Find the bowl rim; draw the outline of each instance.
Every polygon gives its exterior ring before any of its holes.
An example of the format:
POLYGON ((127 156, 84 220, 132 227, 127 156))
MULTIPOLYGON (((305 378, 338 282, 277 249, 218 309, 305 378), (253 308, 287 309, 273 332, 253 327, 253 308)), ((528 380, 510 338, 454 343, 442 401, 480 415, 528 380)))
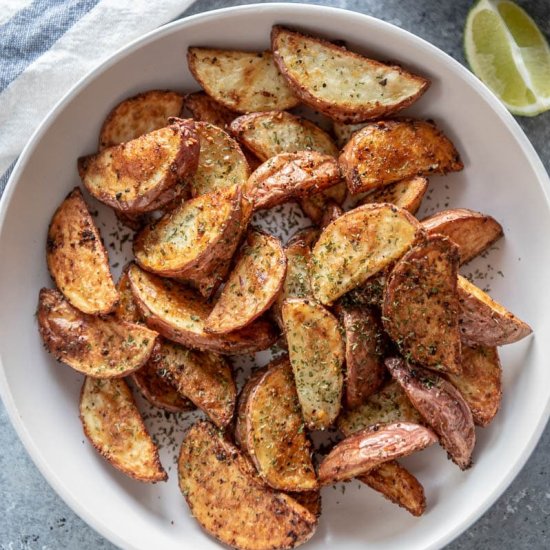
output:
MULTIPOLYGON (((197 22, 220 18, 229 13, 254 11, 258 13, 285 10, 286 14, 294 12, 303 16, 304 11, 316 12, 329 17, 333 14, 345 15, 362 20, 367 24, 388 32, 396 32, 415 42, 429 55, 439 57, 455 71, 483 97, 517 141, 533 168, 539 186, 550 209, 550 178, 540 158, 519 124, 490 89, 463 65, 441 49, 409 31, 375 17, 348 9, 311 4, 274 2, 265 4, 250 4, 216 9, 181 18, 154 29, 120 48, 81 78, 59 99, 32 134, 16 162, 0 200, 0 240, 3 233, 6 216, 21 173, 32 156, 40 139, 46 134, 53 122, 66 105, 78 95, 80 91, 114 65, 139 48, 197 22)), ((13 427, 31 459, 48 483, 62 499, 77 515, 97 532, 113 543, 124 548, 134 548, 107 524, 97 519, 93 512, 86 508, 50 467, 28 431, 20 415, 7 381, 5 370, 0 352, 0 395, 13 427)), ((545 408, 520 456, 484 503, 466 515, 459 524, 428 546, 425 550, 440 548, 449 543, 464 532, 488 510, 505 491, 523 468, 539 441, 550 417, 550 392, 545 408)))

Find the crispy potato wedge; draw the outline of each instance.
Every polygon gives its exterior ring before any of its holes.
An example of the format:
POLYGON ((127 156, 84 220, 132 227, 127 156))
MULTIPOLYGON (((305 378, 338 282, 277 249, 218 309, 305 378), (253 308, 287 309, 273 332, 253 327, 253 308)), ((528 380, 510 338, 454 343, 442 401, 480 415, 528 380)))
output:
POLYGON ((102 126, 99 137, 99 150, 131 141, 143 135, 168 126, 168 118, 180 116, 184 102, 183 96, 177 92, 165 90, 150 90, 126 99, 114 107, 107 117, 102 126))
POLYGON ((74 188, 57 209, 50 223, 47 239, 47 262, 49 271, 54 281, 65 297, 74 307, 87 314, 105 314, 113 310, 119 298, 110 272, 107 252, 103 246, 100 234, 87 207, 79 188, 74 188))
POLYGON ((341 122, 359 122, 392 114, 408 106, 418 99, 428 88, 430 82, 426 78, 413 74, 395 65, 388 65, 368 58, 328 41, 299 33, 279 26, 274 26, 272 30, 272 48, 275 61, 281 72, 296 95, 306 104, 326 115, 341 122))
POLYGON ((471 467, 472 455, 476 440, 474 423, 472 414, 466 402, 458 390, 449 382, 432 371, 416 366, 412 367, 400 358, 386 359, 386 366, 392 375, 402 386, 414 406, 420 413, 426 422, 439 436, 441 445, 445 448, 452 460, 463 470, 471 467))
POLYGON ((240 330, 228 334, 218 335, 207 333, 204 329, 205 322, 212 308, 204 299, 191 289, 182 285, 143 271, 136 265, 132 265, 128 273, 133 294, 137 304, 148 326, 152 328, 170 340, 192 348, 230 355, 249 354, 269 348, 277 340, 278 335, 273 325, 264 319, 260 319, 240 330))
POLYGON ((359 306, 351 307, 339 304, 337 311, 340 317, 345 333, 345 349, 346 371, 345 397, 347 407, 353 409, 363 404, 369 396, 377 392, 384 382, 386 371, 384 364, 384 356, 386 349, 386 338, 383 332, 382 325, 379 315, 374 309, 359 306))
POLYGON ((358 477, 359 480, 378 492, 392 502, 405 509, 414 516, 419 517, 426 511, 426 500, 423 487, 416 477, 396 461, 390 461, 382 464, 377 468, 370 471, 358 477))
POLYGON ((460 305, 460 333, 462 341, 468 345, 499 346, 516 342, 526 337, 533 332, 531 327, 493 299, 485 292, 462 276, 458 276, 458 294, 460 305))
POLYGON ((459 248, 461 265, 466 263, 485 250, 503 235, 503 228, 495 219, 488 215, 466 209, 452 209, 439 212, 422 220, 421 224, 428 234, 442 234, 451 239, 459 248))
POLYGON ((317 517, 288 495, 270 489, 261 482, 248 461, 235 446, 226 440, 213 425, 206 422, 198 422, 189 431, 182 445, 178 463, 179 485, 192 513, 203 529, 226 545, 241 550, 256 550, 291 549, 307 541, 314 533, 317 523, 317 517))
POLYGON ((386 462, 415 453, 437 442, 437 437, 432 430, 421 425, 404 422, 400 422, 381 426, 377 426, 365 429, 350 436, 338 443, 320 463, 318 475, 321 486, 353 478, 366 473, 386 462))
POLYGON ((282 307, 282 315, 293 373, 305 423, 311 429, 325 429, 332 425, 339 413, 342 398, 343 384, 342 366, 344 361, 344 346, 337 319, 320 304, 308 300, 293 298, 285 300, 282 307))
POLYGON ((125 376, 145 365, 151 354, 156 341, 157 333, 143 326, 122 321, 110 317, 105 319, 83 313, 71 306, 57 290, 43 288, 40 292, 37 316, 40 333, 46 348, 55 358, 82 373, 95 378, 111 378, 125 376))
POLYGON ((228 188, 204 195, 183 203, 156 223, 145 228, 134 238, 134 252, 136 260, 144 269, 164 276, 188 279, 203 277, 221 264, 222 260, 232 256, 235 246, 235 236, 240 234, 240 226, 242 215, 241 191, 239 185, 234 185, 228 188))
POLYGON ((143 321, 142 316, 135 302, 130 285, 128 274, 128 269, 133 264, 129 263, 124 268, 118 280, 116 287, 120 298, 113 313, 118 320, 134 323, 139 323, 143 321))
POLYGON ((260 112, 243 115, 232 121, 229 128, 232 134, 261 160, 265 162, 270 158, 281 153, 293 153, 306 150, 314 151, 335 157, 338 157, 338 149, 328 134, 311 121, 284 111, 272 111, 270 112, 260 112))
POLYGON ((344 180, 328 188, 321 192, 309 196, 298 198, 298 203, 305 214, 316 224, 322 227, 326 225, 327 216, 333 214, 335 205, 340 206, 345 201, 347 194, 347 186, 344 180))
POLYGON ((209 96, 228 109, 241 113, 289 109, 298 105, 299 101, 295 96, 278 70, 274 62, 272 53, 268 51, 262 52, 249 52, 192 47, 188 49, 187 58, 189 68, 192 74, 209 96))
POLYGON ((433 369, 457 374, 461 372, 459 316, 459 304, 456 284, 459 259, 458 247, 447 238, 440 235, 431 235, 422 243, 413 248, 399 260, 393 269, 386 285, 382 310, 385 330, 398 345, 402 353, 413 361, 433 369))
POLYGON ((236 260, 235 266, 205 323, 205 331, 220 334, 231 332, 250 324, 267 310, 275 300, 285 278, 287 261, 281 243, 277 238, 255 230, 250 230, 236 260))
POLYGON ((401 120, 389 120, 370 123, 354 134, 343 150, 339 158, 340 169, 347 182, 348 188, 353 195, 382 187, 401 180, 415 176, 426 176, 462 170, 463 166, 458 153, 451 141, 431 122, 422 120, 405 119, 401 120))
MULTIPOLYGON (((367 194, 360 204, 377 203, 389 203, 400 207, 408 211, 412 214, 416 214, 421 204, 423 198, 428 188, 428 181, 426 177, 416 176, 389 185, 367 194)), ((423 223, 423 227, 430 233, 427 227, 423 223)))
POLYGON ((171 342, 163 341, 158 352, 154 354, 151 363, 156 372, 164 378, 170 381, 180 394, 186 397, 207 414, 212 421, 219 427, 226 427, 232 421, 236 399, 236 388, 231 368, 226 359, 214 353, 191 350, 171 342))
POLYGON ((247 404, 250 393, 258 381, 263 375, 268 370, 265 367, 254 370, 244 385, 239 395, 234 430, 234 442, 240 447, 243 452, 248 453, 246 436, 247 404))
POLYGON ((354 133, 363 128, 367 123, 362 123, 350 124, 344 123, 337 121, 333 121, 333 132, 336 138, 336 142, 337 146, 341 148, 350 140, 354 133))
POLYGON ((497 348, 484 346, 474 347, 462 346, 462 371, 460 375, 453 375, 449 374, 446 376, 449 380, 459 391, 470 408, 475 424, 481 426, 486 426, 492 421, 499 409, 502 395, 501 368, 497 348))
POLYGON ((243 440, 246 441, 246 449, 260 476, 267 484, 275 489, 297 492, 315 490, 318 484, 311 456, 311 444, 305 433, 302 415, 292 371, 288 357, 284 357, 270 364, 267 370, 255 383, 249 391, 245 408, 245 428, 243 440))
POLYGON ((177 184, 179 180, 192 174, 197 170, 200 146, 193 121, 177 121, 168 126, 141 136, 129 142, 107 148, 96 154, 82 157, 78 160, 78 171, 83 183, 92 196, 116 210, 132 215, 153 211, 160 207, 159 198, 164 197, 168 202, 172 197, 165 193, 177 184))
POLYGON ((390 381, 379 391, 367 398, 365 402, 355 409, 345 411, 338 417, 337 426, 346 437, 371 426, 381 424, 389 424, 397 422, 407 422, 418 424, 424 423, 422 417, 414 407, 404 391, 396 381, 390 381))
POLYGON ((251 174, 244 188, 244 195, 252 202, 254 210, 269 208, 296 198, 310 195, 334 185, 340 181, 340 174, 336 160, 331 156, 322 154, 315 151, 301 151, 296 153, 282 153, 271 158, 265 162, 251 174))
POLYGON ((184 99, 185 108, 189 110, 194 120, 209 123, 220 128, 225 129, 238 114, 235 112, 226 108, 204 92, 195 92, 186 95, 184 99))
POLYGON ((368 279, 401 257, 423 233, 416 219, 405 210, 388 204, 375 204, 362 206, 346 213, 324 229, 313 249, 310 266, 311 281, 314 295, 322 304, 330 304, 344 294, 363 283, 368 279))
POLYGON ((192 196, 195 197, 236 185, 243 185, 247 180, 250 174, 248 162, 239 145, 227 132, 212 124, 205 122, 196 122, 195 127, 200 140, 200 150, 198 166, 196 172, 186 179, 190 186, 192 196))
POLYGON ((86 377, 82 389, 80 399, 80 417, 85 434, 97 451, 113 466, 125 474, 139 481, 148 482, 165 481, 168 477, 160 462, 157 447, 147 431, 127 383, 121 379, 104 380, 86 377))

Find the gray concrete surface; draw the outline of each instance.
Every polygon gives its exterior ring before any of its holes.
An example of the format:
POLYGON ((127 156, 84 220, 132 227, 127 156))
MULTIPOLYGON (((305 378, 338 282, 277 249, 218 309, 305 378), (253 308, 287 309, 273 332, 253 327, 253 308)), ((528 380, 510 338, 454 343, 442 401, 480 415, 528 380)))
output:
MULTIPOLYGON (((16 436, 1 403, 0 405, 0 550, 52 550, 56 549, 105 550, 115 548, 79 519, 52 490, 35 467, 16 436)), ((447 547, 451 550, 497 549, 534 550, 550 548, 550 429, 547 429, 537 448, 521 473, 494 506, 470 529, 447 547)), ((358 1, 335 0, 311 2, 318 4, 330 5, 366 13, 392 23, 425 38, 463 63, 462 42, 462 29, 471 0, 372 0, 358 1)), ((550 165, 550 112, 532 119, 518 119, 548 169, 550 165)), ((546 0, 527 0, 519 2, 536 20, 546 34, 550 37, 550 3, 546 0)), ((244 1, 199 0, 184 15, 229 6, 253 3, 244 1)))

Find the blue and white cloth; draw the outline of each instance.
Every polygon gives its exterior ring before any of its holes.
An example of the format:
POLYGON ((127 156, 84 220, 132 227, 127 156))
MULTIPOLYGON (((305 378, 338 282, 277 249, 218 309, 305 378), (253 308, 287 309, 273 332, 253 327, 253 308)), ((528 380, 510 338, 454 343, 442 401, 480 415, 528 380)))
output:
POLYGON ((57 101, 82 77, 109 56, 132 40, 157 27, 174 19, 192 4, 193 0, 0 0, 0 196, 3 190, 16 159, 33 132, 57 101))

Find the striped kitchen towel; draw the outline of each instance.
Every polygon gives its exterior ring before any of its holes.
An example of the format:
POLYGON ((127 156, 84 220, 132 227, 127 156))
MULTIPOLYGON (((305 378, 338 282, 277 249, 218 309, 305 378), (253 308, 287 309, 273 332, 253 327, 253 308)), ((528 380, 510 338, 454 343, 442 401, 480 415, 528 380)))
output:
POLYGON ((57 101, 84 75, 117 50, 132 40, 157 27, 174 19, 192 4, 194 0, 0 0, 0 196, 3 190, 16 159, 33 132, 57 101))

